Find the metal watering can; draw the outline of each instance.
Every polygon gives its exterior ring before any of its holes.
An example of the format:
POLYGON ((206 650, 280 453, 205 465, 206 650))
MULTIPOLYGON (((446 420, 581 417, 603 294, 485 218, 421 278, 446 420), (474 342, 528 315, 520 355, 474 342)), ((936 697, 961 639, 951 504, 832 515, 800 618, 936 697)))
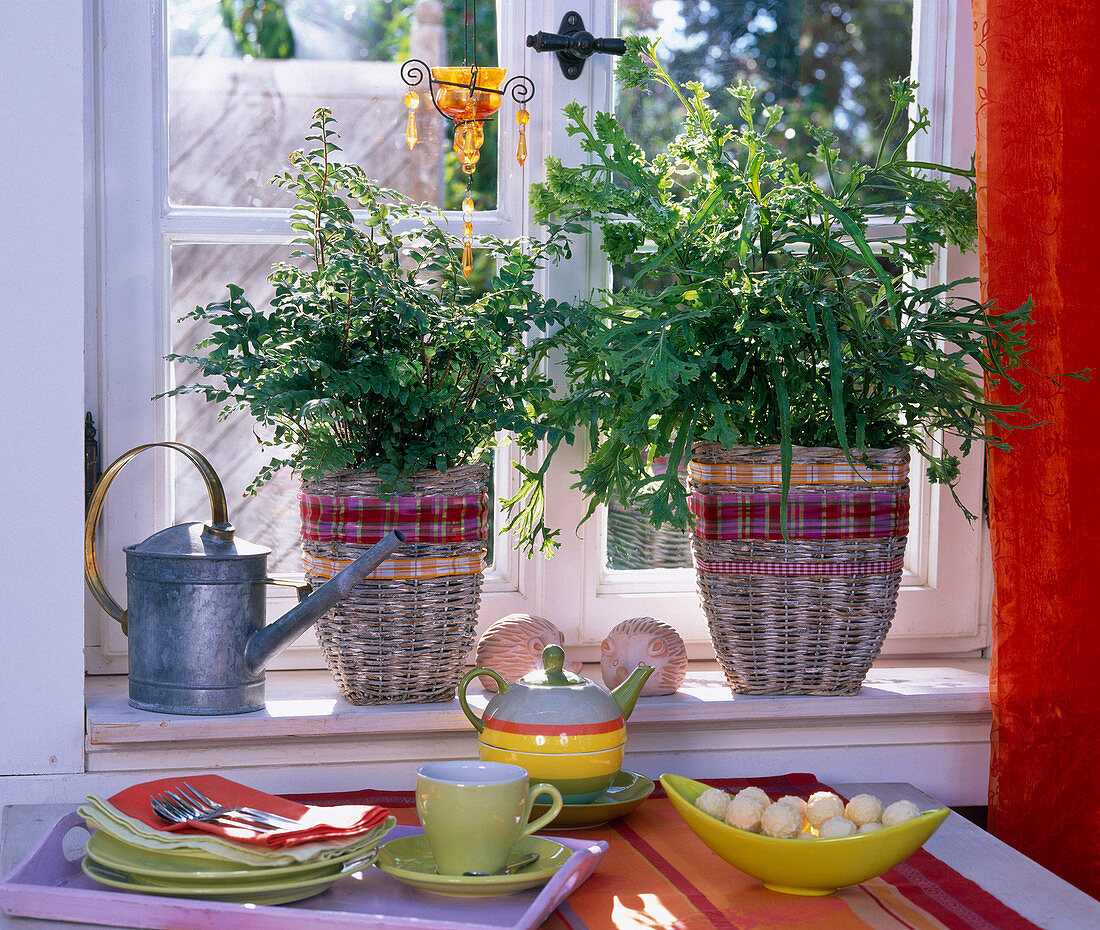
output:
POLYGON ((140 709, 162 713, 205 715, 237 714, 264 709, 265 668, 269 662, 345 596, 406 540, 395 530, 307 597, 308 586, 269 578, 267 572, 268 548, 235 538, 233 525, 228 522, 223 485, 208 461, 193 448, 176 442, 155 442, 128 451, 108 467, 93 492, 85 525, 85 577, 89 588, 103 609, 120 623, 128 638, 129 672, 129 704, 140 709), (128 607, 121 608, 107 590, 100 575, 95 550, 96 529, 107 490, 119 471, 142 451, 157 447, 173 448, 187 456, 200 471, 207 487, 212 513, 210 522, 181 524, 157 532, 143 542, 126 548, 128 607), (265 584, 291 584, 299 589, 299 603, 274 623, 265 626, 265 584))

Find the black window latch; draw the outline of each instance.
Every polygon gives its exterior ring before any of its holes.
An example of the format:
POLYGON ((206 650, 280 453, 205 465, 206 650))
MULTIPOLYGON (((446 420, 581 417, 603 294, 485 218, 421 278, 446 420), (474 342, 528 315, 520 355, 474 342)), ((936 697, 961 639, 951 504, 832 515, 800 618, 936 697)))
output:
POLYGON ((539 32, 526 38, 526 45, 538 52, 555 52, 563 73, 567 79, 574 80, 581 76, 586 59, 594 54, 605 54, 622 55, 627 48, 622 38, 596 38, 586 30, 581 15, 570 10, 563 18, 558 33, 539 32))

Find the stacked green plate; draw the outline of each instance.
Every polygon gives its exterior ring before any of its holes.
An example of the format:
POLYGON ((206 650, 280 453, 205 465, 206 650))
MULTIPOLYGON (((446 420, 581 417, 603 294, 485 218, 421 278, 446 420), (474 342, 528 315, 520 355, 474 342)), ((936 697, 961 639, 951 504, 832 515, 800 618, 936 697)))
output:
MULTIPOLYGON (((325 891, 341 876, 369 866, 377 855, 377 848, 364 849, 362 842, 347 852, 323 860, 280 866, 248 865, 198 853, 177 854, 153 851, 128 844, 99 830, 88 838, 82 869, 87 876, 104 885, 144 894, 187 897, 211 900, 271 905, 304 899, 325 891)), ((379 840, 386 831, 377 830, 379 840)))

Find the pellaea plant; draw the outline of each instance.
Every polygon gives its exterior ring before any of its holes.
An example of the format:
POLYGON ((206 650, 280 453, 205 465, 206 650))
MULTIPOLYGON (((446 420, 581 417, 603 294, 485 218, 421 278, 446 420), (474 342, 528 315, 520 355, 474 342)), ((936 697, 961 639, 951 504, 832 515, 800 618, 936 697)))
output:
MULTIPOLYGON (((273 266, 268 277, 275 290, 269 307, 253 307, 239 286, 229 285, 227 298, 197 308, 188 315, 211 326, 211 334, 190 353, 169 358, 196 367, 197 376, 170 393, 196 392, 221 407, 220 418, 247 411, 256 421, 258 438, 273 454, 251 485, 254 490, 280 468, 291 467, 305 480, 348 469, 376 469, 386 492, 401 491, 410 475, 423 469, 445 470, 482 459, 505 436, 527 453, 560 434, 540 415, 553 391, 534 344, 543 332, 564 322, 564 308, 534 289, 535 272, 568 249, 560 229, 541 239, 509 240, 485 236, 477 245, 491 258, 492 276, 474 289, 461 271, 462 240, 448 230, 439 211, 377 185, 360 166, 339 158, 335 120, 327 109, 320 109, 306 138, 311 147, 290 155, 290 168, 272 180, 296 196, 291 222, 296 233, 288 260, 273 266)), ((551 549, 554 534, 541 519, 541 487, 531 482, 512 503, 523 547, 551 549)))

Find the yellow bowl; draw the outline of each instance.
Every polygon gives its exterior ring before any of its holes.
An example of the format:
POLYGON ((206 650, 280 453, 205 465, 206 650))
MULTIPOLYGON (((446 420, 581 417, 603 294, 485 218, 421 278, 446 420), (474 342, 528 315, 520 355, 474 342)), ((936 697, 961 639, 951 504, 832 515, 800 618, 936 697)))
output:
POLYGON ((756 834, 730 826, 694 807, 694 800, 710 786, 681 776, 664 773, 660 781, 673 805, 694 833, 719 856, 740 870, 760 880, 771 890, 798 895, 828 895, 845 886, 857 884, 877 876, 899 864, 921 847, 949 814, 948 808, 927 811, 908 821, 872 832, 844 837, 820 839, 785 839, 756 834))

